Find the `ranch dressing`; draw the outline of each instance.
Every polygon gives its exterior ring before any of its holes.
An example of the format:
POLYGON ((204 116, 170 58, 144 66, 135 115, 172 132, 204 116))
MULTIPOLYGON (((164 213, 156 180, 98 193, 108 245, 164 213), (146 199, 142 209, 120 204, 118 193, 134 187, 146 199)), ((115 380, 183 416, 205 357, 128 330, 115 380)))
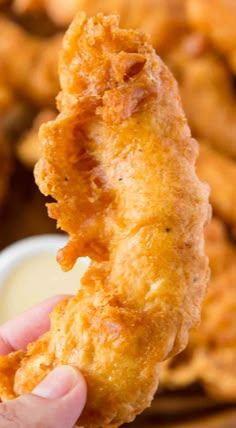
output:
MULTIPOLYGON (((44 300, 52 296, 59 294, 75 294, 80 286, 80 280, 89 265, 89 259, 85 258, 79 259, 72 270, 68 272, 63 272, 56 261, 56 250, 61 246, 55 245, 56 248, 48 250, 46 245, 42 245, 40 251, 33 251, 37 253, 32 255, 32 251, 20 260, 12 264, 9 270, 9 264, 7 274, 1 276, 1 253, 0 256, 0 325, 8 320, 13 318, 27 309, 44 300)), ((8 257, 12 258, 10 252, 8 257)), ((18 254, 20 254, 20 247, 18 254)))

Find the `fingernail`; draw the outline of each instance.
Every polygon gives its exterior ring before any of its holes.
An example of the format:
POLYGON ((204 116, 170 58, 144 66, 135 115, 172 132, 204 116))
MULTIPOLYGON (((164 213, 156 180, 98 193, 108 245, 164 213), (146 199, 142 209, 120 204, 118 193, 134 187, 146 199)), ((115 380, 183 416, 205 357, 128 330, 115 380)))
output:
POLYGON ((47 398, 51 399, 60 398, 66 395, 77 385, 81 382, 81 376, 79 372, 75 368, 68 366, 60 366, 52 371, 33 391, 32 393, 40 397, 47 398))

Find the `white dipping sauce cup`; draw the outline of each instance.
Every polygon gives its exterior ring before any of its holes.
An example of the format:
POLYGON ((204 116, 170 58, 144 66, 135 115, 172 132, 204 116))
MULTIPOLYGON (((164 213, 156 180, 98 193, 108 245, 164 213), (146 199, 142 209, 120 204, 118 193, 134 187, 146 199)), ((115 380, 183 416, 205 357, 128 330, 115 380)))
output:
POLYGON ((68 237, 64 235, 53 235, 47 234, 24 239, 13 244, 0 252, 0 323, 4 322, 37 303, 47 298, 56 294, 73 294, 80 288, 80 279, 88 267, 90 261, 89 258, 80 258, 71 272, 63 272, 56 261, 56 254, 58 250, 64 246, 68 240, 68 237))

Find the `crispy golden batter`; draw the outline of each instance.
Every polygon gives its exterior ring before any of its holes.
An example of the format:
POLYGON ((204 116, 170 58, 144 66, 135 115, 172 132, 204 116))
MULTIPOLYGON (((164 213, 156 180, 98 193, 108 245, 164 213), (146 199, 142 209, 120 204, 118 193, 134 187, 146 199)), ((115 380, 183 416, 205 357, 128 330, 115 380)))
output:
POLYGON ((226 400, 236 400, 236 281, 236 248, 229 241, 223 226, 216 218, 207 228, 206 239, 206 249, 209 256, 212 275, 207 294, 203 304, 202 319, 199 329, 191 333, 188 346, 184 352, 178 356, 165 362, 161 375, 161 381, 164 386, 175 387, 185 386, 196 381, 201 381, 206 389, 210 394, 226 400))
POLYGON ((20 27, 1 15, 0 20, 1 37, 0 40, 0 73, 2 78, 15 90, 24 97, 30 100, 37 105, 54 105, 54 99, 58 91, 59 86, 57 72, 58 53, 61 45, 61 35, 57 35, 49 39, 38 39, 27 33, 20 27))
POLYGON ((60 113, 56 120, 43 126, 41 133, 42 157, 37 166, 36 178, 42 192, 58 201, 49 205, 49 215, 57 219, 58 226, 70 233, 70 241, 60 253, 58 259, 65 270, 70 269, 79 256, 90 256, 92 261, 76 296, 58 305, 51 315, 51 330, 28 348, 15 373, 14 384, 6 386, 4 378, 7 356, 0 358, 0 396, 4 400, 32 390, 56 365, 72 364, 82 371, 88 383, 88 401, 79 423, 87 427, 98 427, 130 421, 150 403, 157 387, 159 362, 184 348, 187 342, 189 329, 199 321, 199 311, 208 275, 207 260, 204 253, 203 228, 209 216, 208 188, 199 181, 195 173, 195 162, 197 154, 197 144, 192 138, 181 107, 176 82, 141 32, 119 29, 117 16, 104 17, 101 13, 89 21, 81 13, 74 21, 65 37, 60 69, 62 91, 59 98, 60 113))
POLYGON ((99 12, 106 14, 119 13, 121 19, 120 26, 126 28, 137 28, 144 31, 151 36, 151 42, 158 52, 165 50, 182 34, 186 27, 185 3, 181 0, 97 0, 15 0, 14 3, 16 12, 22 13, 37 8, 45 9, 52 20, 58 25, 67 26, 72 20, 78 10, 85 11, 88 16, 92 16, 99 12))
POLYGON ((178 81, 184 108, 192 130, 200 138, 207 139, 212 145, 229 155, 236 158, 236 101, 232 77, 220 59, 211 51, 206 46, 201 36, 197 35, 192 35, 182 41, 182 43, 169 54, 166 60, 178 81))
POLYGON ((236 0, 187 0, 187 10, 188 20, 193 28, 201 32, 212 42, 215 47, 227 57, 233 71, 236 73, 236 24, 235 26, 236 18, 236 0))
POLYGON ((20 139, 17 145, 16 149, 17 155, 20 160, 25 166, 29 168, 33 168, 40 157, 40 149, 39 145, 38 132, 41 125, 49 121, 55 119, 56 115, 55 111, 47 109, 48 110, 42 110, 36 117, 33 123, 32 128, 23 134, 20 139))
POLYGON ((222 218, 232 229, 236 228, 236 162, 219 153, 210 147, 202 143, 200 146, 200 155, 197 162, 197 171, 200 178, 208 183, 211 189, 210 198, 215 214, 222 218))

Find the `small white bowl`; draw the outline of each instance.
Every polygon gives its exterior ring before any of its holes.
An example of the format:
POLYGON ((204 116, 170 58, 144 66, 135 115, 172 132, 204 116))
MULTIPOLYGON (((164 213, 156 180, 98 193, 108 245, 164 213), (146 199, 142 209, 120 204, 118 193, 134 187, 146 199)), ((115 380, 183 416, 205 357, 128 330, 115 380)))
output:
POLYGON ((64 235, 53 235, 47 234, 24 239, 9 246, 0 253, 0 323, 4 322, 37 303, 55 294, 74 294, 80 286, 80 280, 87 268, 90 262, 90 258, 80 258, 71 272, 63 272, 56 261, 56 252, 66 244, 68 237, 64 235))
POLYGON ((19 264, 35 255, 48 253, 57 255, 56 254, 59 248, 63 247, 67 241, 67 237, 64 235, 49 234, 45 235, 33 236, 16 242, 0 252, 0 287, 4 282, 11 271, 19 264))

